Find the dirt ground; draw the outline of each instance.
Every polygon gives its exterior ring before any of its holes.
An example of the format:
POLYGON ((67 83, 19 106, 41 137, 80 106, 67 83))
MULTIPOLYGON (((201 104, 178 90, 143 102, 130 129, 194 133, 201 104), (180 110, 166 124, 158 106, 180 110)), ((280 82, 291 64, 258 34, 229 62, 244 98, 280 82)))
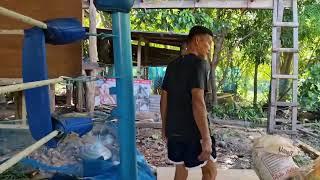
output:
MULTIPOLYGON (((259 137, 266 132, 262 129, 256 129, 253 131, 249 129, 247 131, 243 128, 230 128, 229 126, 215 125, 215 133, 217 156, 217 161, 220 168, 245 169, 251 169, 252 164, 251 159, 251 155, 252 153, 251 148, 253 139, 259 137)), ((137 130, 137 146, 140 151, 144 154, 147 161, 152 165, 158 167, 164 167, 174 165, 167 159, 167 150, 165 145, 161 138, 161 132, 159 129, 145 128, 141 128, 137 130)))
MULTIPOLYGON (((252 158, 252 145, 254 139, 266 134, 265 128, 252 129, 250 128, 246 129, 246 128, 236 126, 218 125, 214 125, 215 133, 217 156, 217 160, 219 168, 226 169, 253 169, 252 158)), ((161 140, 161 132, 159 129, 145 128, 137 129, 137 146, 140 152, 142 152, 149 164, 155 167, 163 167, 174 166, 170 162, 167 157, 167 151, 165 143, 161 140)), ((314 138, 303 134, 299 134, 297 138, 286 137, 296 140, 297 139, 306 143, 310 145, 319 151, 320 139, 314 138)), ((294 157, 294 159, 298 166, 304 166, 311 163, 312 161, 308 154, 305 153, 301 150, 298 156, 294 157)))
MULTIPOLYGON (((254 139, 266 134, 266 128, 246 128, 238 126, 234 126, 215 124, 214 129, 216 142, 217 160, 219 168, 224 169, 253 169, 252 158, 252 144, 254 139)), ((154 167, 163 167, 174 166, 167 158, 167 149, 165 144, 161 138, 161 130, 152 128, 137 128, 136 141, 138 150, 142 153, 149 164, 154 167)), ((313 147, 319 151, 320 149, 320 139, 307 135, 303 133, 299 133, 296 139, 298 139, 313 147)), ((0 119, 9 119, 14 118, 13 107, 0 110, 0 119)), ((295 161, 298 165, 304 166, 313 161, 307 154, 303 154, 295 159, 295 161)), ((63 107, 57 108, 59 112, 68 112, 73 110, 63 107)), ((1 152, 2 149, 10 149, 9 145, 7 148, 0 148, 0 157, 8 153, 8 151, 1 152)), ((3 142, 0 137, 0 143, 9 143, 4 141, 3 142)))

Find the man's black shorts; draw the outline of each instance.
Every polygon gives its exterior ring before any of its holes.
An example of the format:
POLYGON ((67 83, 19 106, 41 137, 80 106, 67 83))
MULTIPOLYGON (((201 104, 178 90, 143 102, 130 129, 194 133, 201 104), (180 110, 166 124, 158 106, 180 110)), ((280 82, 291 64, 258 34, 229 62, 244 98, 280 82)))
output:
MULTIPOLYGON (((201 154, 202 150, 201 144, 200 140, 186 141, 188 140, 180 141, 182 140, 177 140, 173 138, 169 138, 167 143, 168 151, 168 156, 169 160, 173 162, 175 164, 184 164, 187 168, 200 167, 205 166, 206 162, 198 160, 198 156, 201 154)), ((216 159, 216 154, 215 141, 214 137, 211 137, 212 141, 212 153, 210 159, 214 161, 215 163, 216 159)))

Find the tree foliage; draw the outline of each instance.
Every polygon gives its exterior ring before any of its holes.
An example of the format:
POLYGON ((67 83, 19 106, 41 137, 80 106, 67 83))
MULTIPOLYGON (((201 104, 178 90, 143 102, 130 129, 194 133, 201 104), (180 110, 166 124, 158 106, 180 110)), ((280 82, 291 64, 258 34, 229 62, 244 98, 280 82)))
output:
MULTIPOLYGON (((252 102, 254 85, 256 85, 258 103, 265 103, 267 99, 267 95, 269 91, 272 38, 272 10, 248 10, 244 9, 240 10, 220 9, 135 9, 131 11, 131 30, 158 32, 164 32, 187 33, 192 26, 197 25, 202 25, 211 29, 216 34, 215 44, 219 43, 220 38, 222 46, 216 54, 219 61, 215 70, 215 76, 218 91, 223 92, 226 87, 233 83, 237 87, 236 92, 238 99, 246 103, 252 102), (253 82, 255 76, 258 83, 253 82)), ((299 9, 299 44, 300 48, 299 59, 299 77, 301 80, 299 88, 299 97, 306 97, 304 101, 300 98, 302 107, 308 107, 313 108, 320 105, 311 102, 317 92, 315 83, 319 80, 317 75, 319 69, 318 65, 320 58, 320 0, 300 0, 298 5, 299 9), (308 88, 313 89, 313 95, 306 93, 310 92, 308 88)), ((287 28, 283 28, 281 37, 282 47, 292 47, 293 43, 292 36, 292 29, 287 28)), ((109 14, 101 14, 100 20, 103 27, 111 27, 109 14)), ((292 21, 292 13, 285 9, 284 16, 284 21, 292 21)), ((282 69, 293 65, 289 63, 285 64, 286 60, 282 58, 282 69)))

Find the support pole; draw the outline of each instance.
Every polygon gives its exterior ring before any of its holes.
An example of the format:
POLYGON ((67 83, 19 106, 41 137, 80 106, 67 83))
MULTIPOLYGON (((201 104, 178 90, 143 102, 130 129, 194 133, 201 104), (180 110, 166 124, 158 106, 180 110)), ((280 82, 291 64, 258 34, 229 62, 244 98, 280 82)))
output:
MULTIPOLYGON (((94 110, 95 100, 94 96, 95 92, 95 81, 91 81, 86 83, 86 108, 88 112, 93 112, 94 110)), ((97 63, 98 61, 97 42, 97 37, 95 36, 90 36, 89 39, 89 51, 90 63, 97 63)), ((96 8, 93 2, 93 0, 91 0, 90 3, 89 15, 90 23, 89 33, 91 34, 95 34, 97 33, 96 24, 96 15, 97 13, 96 8)), ((96 69, 93 69, 89 71, 88 75, 92 77, 96 76, 96 69)))
POLYGON ((113 36, 113 41, 115 65, 115 74, 117 78, 116 83, 117 100, 117 104, 119 112, 119 125, 120 147, 120 180, 137 180, 136 146, 135 141, 135 111, 133 91, 132 57, 131 37, 129 15, 128 13, 114 12, 112 14, 112 25, 114 37, 113 36))
POLYGON ((137 68, 138 72, 137 79, 141 79, 141 61, 142 47, 141 42, 142 44, 142 38, 139 38, 138 42, 137 55, 137 68))
POLYGON ((57 136, 59 133, 59 131, 55 130, 32 145, 28 147, 11 158, 2 164, 0 166, 0 174, 2 173, 14 165, 22 159, 30 154, 46 143, 50 140, 57 136))

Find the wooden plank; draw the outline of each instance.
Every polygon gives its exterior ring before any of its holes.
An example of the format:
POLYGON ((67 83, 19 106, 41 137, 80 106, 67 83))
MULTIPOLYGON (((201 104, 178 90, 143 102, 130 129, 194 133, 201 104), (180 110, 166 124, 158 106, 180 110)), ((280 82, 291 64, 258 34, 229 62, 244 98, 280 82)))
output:
POLYGON ((292 5, 293 17, 293 21, 296 23, 298 23, 298 4, 297 0, 292 0, 292 5))
MULTIPOLYGON (((77 0, 57 0, 53 1, 33 0, 24 1, 16 0, 0 0, 0 6, 12 10, 41 21, 57 18, 74 17, 81 21, 82 14, 81 1, 77 0)), ((73 77, 81 75, 81 58, 82 60, 81 51, 82 53, 81 41, 66 45, 47 45, 47 57, 49 78, 54 78, 63 75, 73 77)), ((19 35, 0 35, 0 55, 2 59, 0 63, 0 78, 21 78, 22 76, 21 70, 22 56, 23 36, 19 35)), ((0 16, 0 29, 13 30, 30 28, 31 26, 22 22, 3 16, 0 16)))
POLYGON ((281 106, 294 107, 298 106, 298 105, 297 101, 296 103, 290 102, 280 102, 278 101, 274 104, 277 106, 281 106))
POLYGON ((320 158, 320 152, 314 148, 307 144, 299 140, 297 140, 298 144, 298 148, 299 147, 307 153, 313 156, 314 159, 318 158, 319 156, 320 158))
POLYGON ((303 128, 297 128, 297 130, 305 133, 316 138, 320 138, 320 135, 318 135, 307 130, 303 128))
MULTIPOLYGON (((243 0, 205 0, 196 1, 190 0, 172 0, 168 1, 162 0, 144 0, 143 2, 139 0, 140 1, 135 1, 133 8, 141 9, 160 8, 175 8, 173 9, 182 8, 219 8, 244 9, 273 9, 273 0, 257 0, 253 1, 243 0)), ((291 3, 290 0, 285 0, 284 3, 285 7, 291 7, 291 3)))
POLYGON ((272 78, 281 79, 298 79, 298 75, 289 75, 279 74, 276 74, 272 75, 272 78))
POLYGON ((293 22, 274 22, 273 25, 275 27, 298 27, 299 25, 299 23, 293 22))
POLYGON ((148 128, 161 129, 162 127, 162 123, 160 122, 136 122, 136 127, 139 128, 148 128))
POLYGON ((284 130, 274 129, 269 132, 274 133, 283 133, 292 135, 296 135, 297 133, 297 131, 289 130, 284 130))
MULTIPOLYGON (((293 5, 292 9, 293 13, 293 19, 294 23, 298 24, 298 13, 297 0, 294 0, 292 1, 293 5)), ((297 76, 298 76, 298 65, 299 57, 298 53, 294 53, 293 58, 293 74, 297 76)), ((293 90, 292 101, 293 103, 297 103, 298 85, 298 80, 296 79, 294 80, 293 81, 293 90)), ((292 112, 292 124, 293 130, 296 130, 297 128, 297 115, 298 111, 297 107, 293 107, 292 112)), ((298 28, 294 28, 293 31, 293 48, 295 49, 299 49, 298 30, 298 28)))
MULTIPOLYGON (((272 79, 271 82, 270 102, 271 104, 269 109, 268 124, 268 132, 271 133, 275 130, 275 121, 277 106, 275 106, 277 99, 277 92, 279 88, 278 89, 279 82, 278 84, 278 79, 272 79)), ((282 22, 283 12, 283 3, 281 0, 280 2, 277 0, 273 0, 273 24, 275 24, 278 22, 282 22)), ((280 37, 281 35, 281 28, 279 27, 273 27, 272 30, 272 45, 273 49, 276 49, 281 47, 280 37)), ((272 71, 272 77, 277 74, 280 74, 279 70, 280 56, 280 55, 278 51, 273 51, 272 56, 272 63, 271 67, 272 71)))
POLYGON ((209 116, 209 121, 216 124, 221 125, 229 125, 234 126, 249 127, 253 124, 252 123, 248 121, 234 120, 225 120, 214 118, 209 116))
POLYGON ((296 48, 273 48, 273 52, 282 52, 297 53, 298 51, 298 49, 296 48))

